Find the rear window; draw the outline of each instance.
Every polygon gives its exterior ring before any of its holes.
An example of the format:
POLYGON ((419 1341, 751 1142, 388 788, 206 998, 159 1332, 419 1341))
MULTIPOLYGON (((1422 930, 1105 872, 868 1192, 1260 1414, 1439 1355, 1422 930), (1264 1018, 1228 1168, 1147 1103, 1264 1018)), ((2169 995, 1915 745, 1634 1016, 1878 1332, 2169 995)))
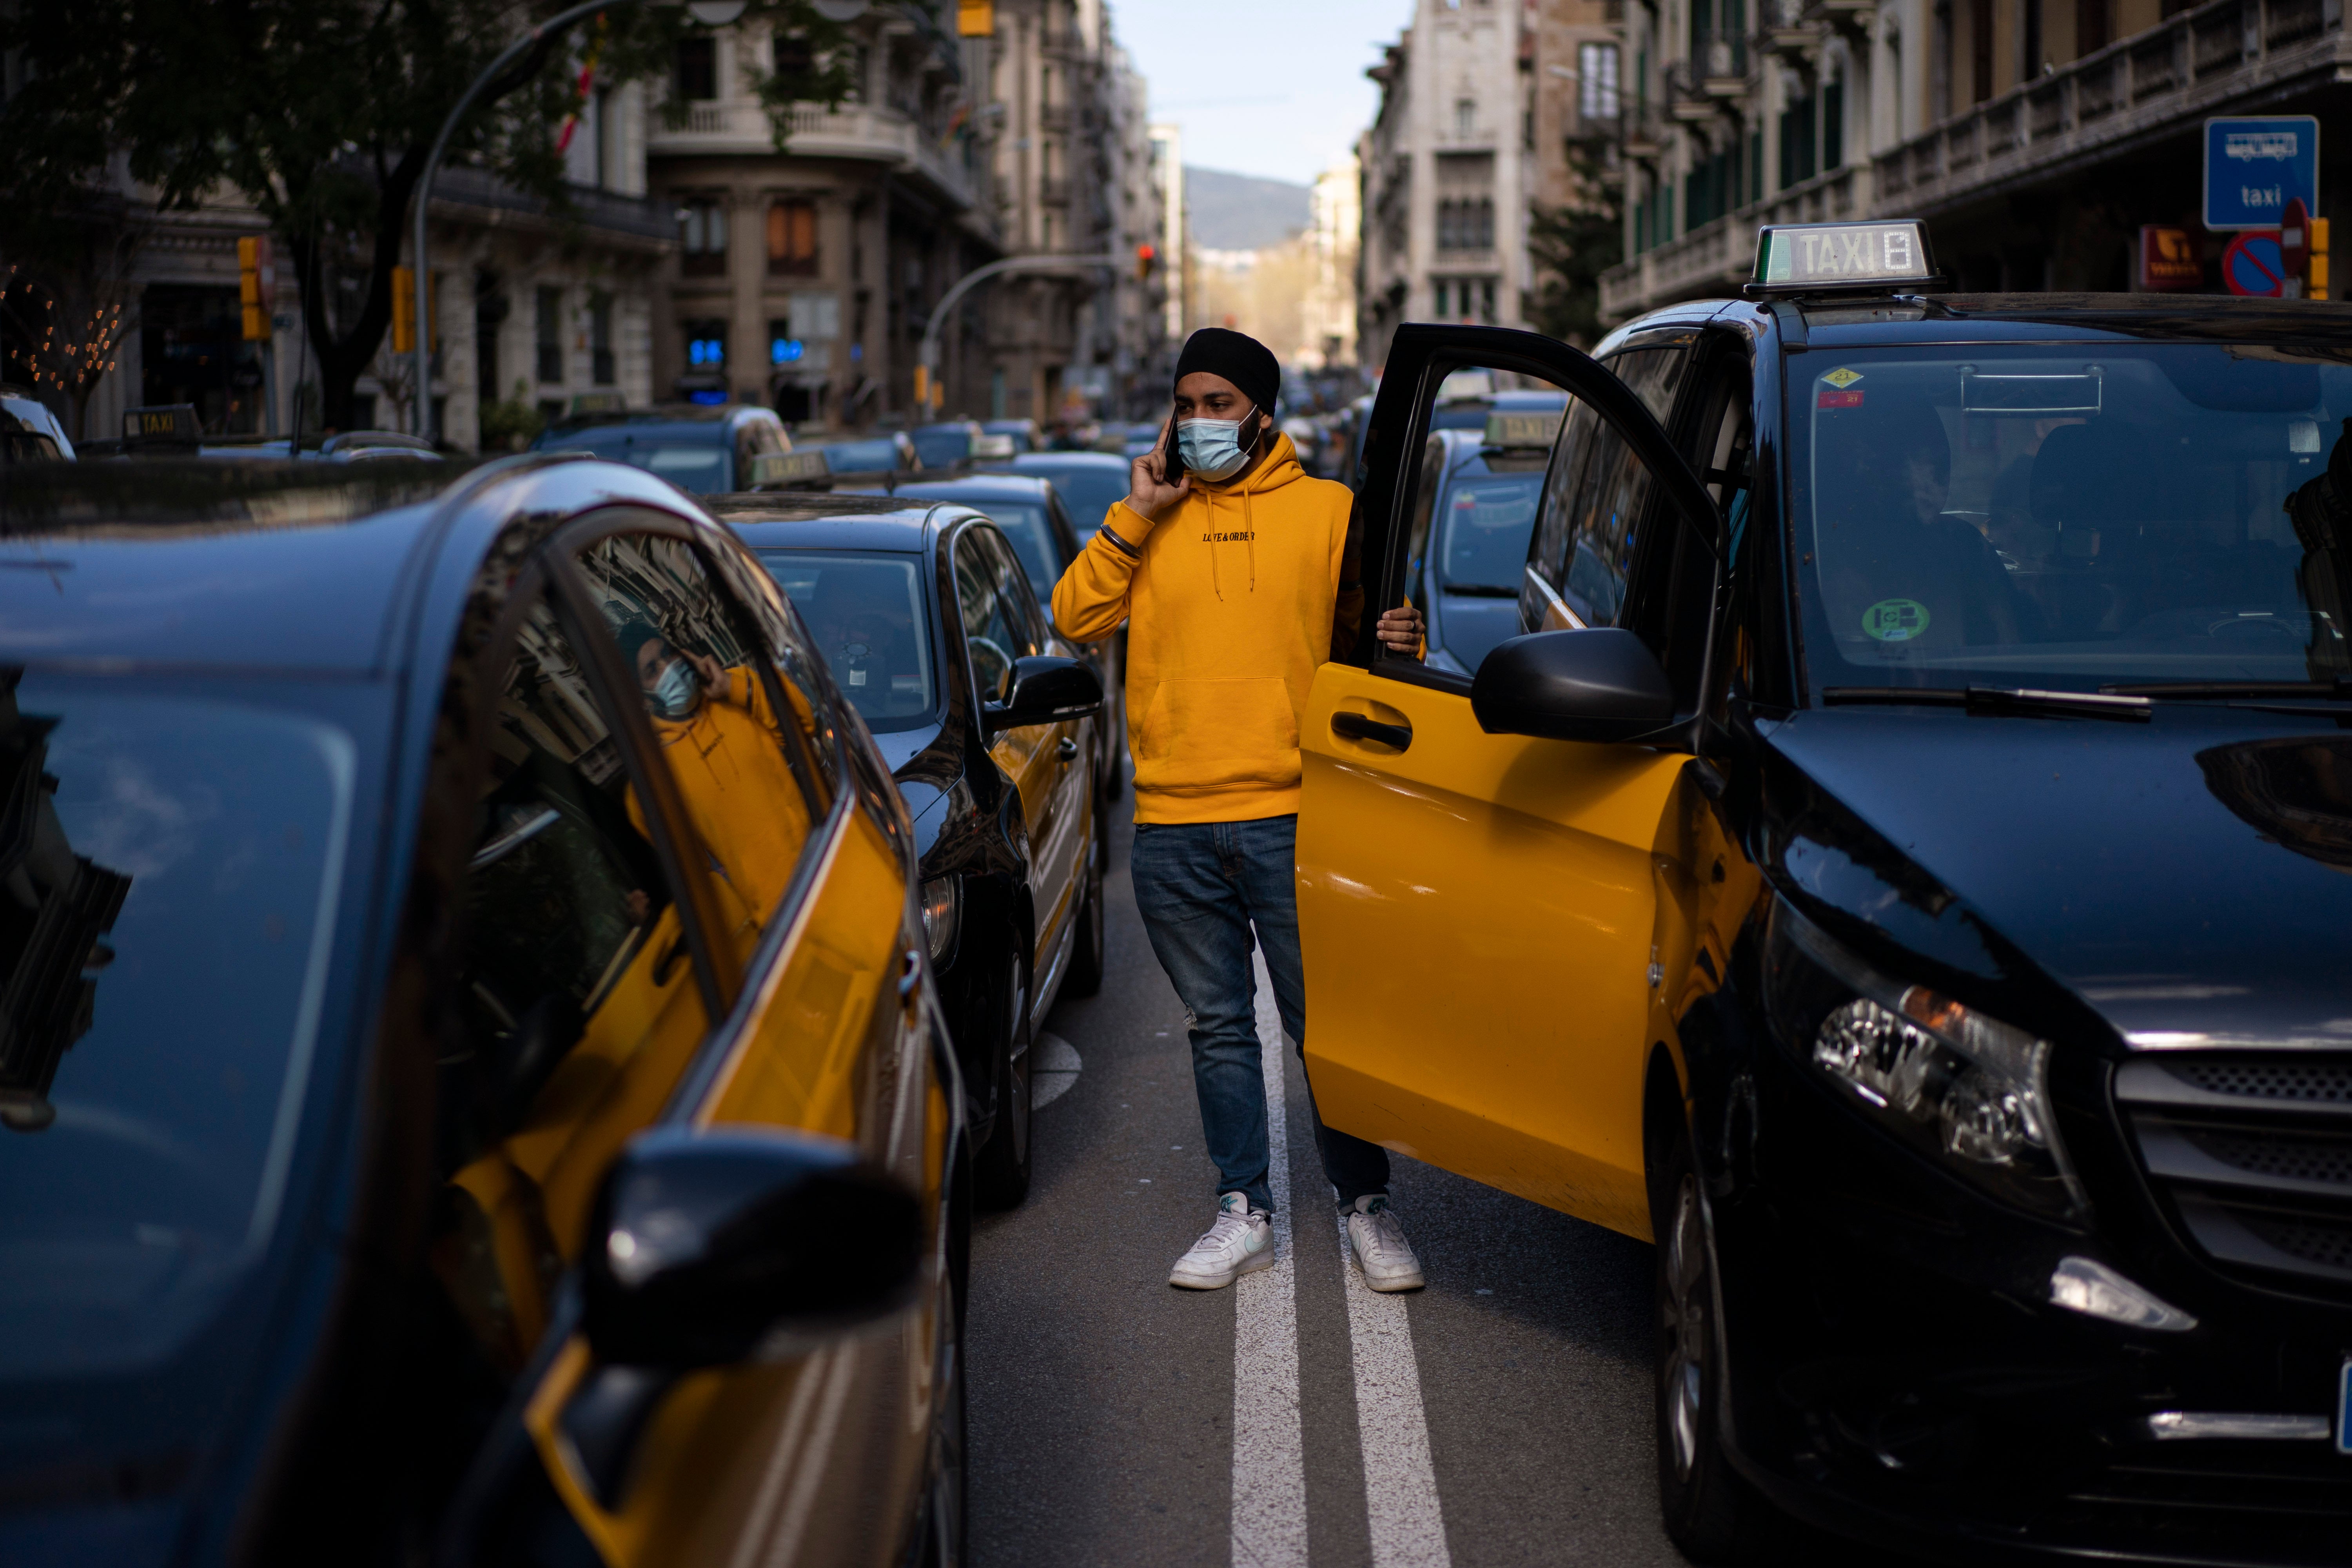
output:
POLYGON ((1543 477, 1539 472, 1523 474, 1464 477, 1456 479, 1441 502, 1441 542, 1439 555, 1439 587, 1446 593, 1517 597, 1519 594, 1543 477))
POLYGON ((948 468, 971 457, 971 434, 961 427, 941 430, 917 430, 910 436, 919 459, 926 468, 948 468))
POLYGON ((704 440, 665 439, 621 431, 590 431, 557 435, 541 442, 542 446, 568 450, 583 450, 653 473, 691 495, 724 493, 734 489, 730 447, 725 443, 721 427, 713 426, 714 437, 704 440))
MULTIPOLYGON (((1021 468, 1023 472, 1036 472, 1046 478, 1060 495, 1083 542, 1101 527, 1111 506, 1125 499, 1130 488, 1129 471, 1125 467, 1112 468, 1107 465, 1086 465, 1057 468, 1021 468)), ((1156 426, 1149 435, 1157 435, 1156 426)))
POLYGON ((888 438, 827 444, 822 448, 833 473, 888 472, 899 467, 899 454, 896 443, 888 438))
POLYGON ((761 560, 800 614, 839 687, 876 733, 909 729, 932 721, 937 703, 929 625, 918 557, 899 554, 835 553, 782 549, 759 551, 761 560))
POLYGON ((199 1328, 269 1235, 279 1211, 320 1015, 355 773, 354 748, 344 732, 310 719, 221 701, 93 690, 91 683, 0 677, 0 843, 13 868, 0 889, 0 1378, 87 1376, 162 1357, 199 1328))
POLYGON ((2301 349, 2135 343, 2109 345, 1982 345, 1807 354, 1789 382, 1794 549, 1801 562, 1809 673, 1816 686, 2020 684, 2091 690, 2105 683, 2330 679, 2352 668, 2346 626, 2347 552, 2337 499, 2352 482, 2352 369, 2301 349))

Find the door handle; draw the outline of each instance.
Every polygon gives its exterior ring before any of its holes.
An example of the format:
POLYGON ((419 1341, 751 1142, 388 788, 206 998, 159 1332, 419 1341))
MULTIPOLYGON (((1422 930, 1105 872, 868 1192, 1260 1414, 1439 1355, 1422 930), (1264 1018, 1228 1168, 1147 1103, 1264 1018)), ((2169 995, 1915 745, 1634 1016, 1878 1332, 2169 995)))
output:
POLYGON ((1409 724, 1391 724, 1374 720, 1366 715, 1339 710, 1332 714, 1330 723, 1333 732, 1344 738, 1386 745, 1402 752, 1412 744, 1412 731, 1409 724))
POLYGON ((1075 760, 1079 753, 1079 748, 1075 739, 1065 736, 1058 743, 1057 753, 1060 759, 1066 763, 1075 760))

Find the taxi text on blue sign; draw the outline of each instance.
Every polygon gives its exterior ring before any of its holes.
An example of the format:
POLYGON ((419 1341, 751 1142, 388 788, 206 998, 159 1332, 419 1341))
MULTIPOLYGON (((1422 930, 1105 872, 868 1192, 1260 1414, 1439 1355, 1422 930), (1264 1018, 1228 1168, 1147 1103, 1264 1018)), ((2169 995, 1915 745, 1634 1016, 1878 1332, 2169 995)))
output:
POLYGON ((2308 211, 2318 212, 2319 121, 2313 116, 2266 118, 2217 118, 2206 120, 2203 223, 2210 230, 2278 227, 2286 201, 2300 197, 2308 211))

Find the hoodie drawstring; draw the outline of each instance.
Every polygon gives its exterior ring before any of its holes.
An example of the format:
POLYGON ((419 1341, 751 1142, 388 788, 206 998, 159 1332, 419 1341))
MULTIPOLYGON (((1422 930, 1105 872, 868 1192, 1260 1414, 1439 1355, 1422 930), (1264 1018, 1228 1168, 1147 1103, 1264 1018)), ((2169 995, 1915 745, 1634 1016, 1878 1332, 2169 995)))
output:
MULTIPOLYGON (((1219 600, 1223 600, 1221 568, 1218 560, 1220 542, 1217 538, 1214 519, 1215 489, 1204 485, 1198 491, 1202 497, 1206 514, 1205 530, 1210 542, 1213 590, 1219 600)), ((1255 486, 1246 482, 1239 490, 1244 509, 1243 531, 1248 558, 1248 590, 1253 594, 1256 591, 1254 511, 1253 500, 1255 486)), ((1276 465, 1267 464, 1256 478, 1261 484, 1276 465)))
POLYGON ((1218 551, 1213 516, 1214 492, 1204 489, 1202 492, 1205 505, 1205 528, 1209 538, 1212 562, 1213 590, 1219 600, 1223 600, 1220 573, 1218 563, 1218 551))

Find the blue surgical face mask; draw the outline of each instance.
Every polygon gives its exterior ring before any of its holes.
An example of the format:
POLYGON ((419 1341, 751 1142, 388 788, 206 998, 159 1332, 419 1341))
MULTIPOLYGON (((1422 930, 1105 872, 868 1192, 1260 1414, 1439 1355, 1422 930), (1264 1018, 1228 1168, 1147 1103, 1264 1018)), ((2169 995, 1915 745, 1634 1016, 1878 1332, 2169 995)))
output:
POLYGON ((1222 480, 1239 471, 1247 463, 1249 455, 1238 443, 1238 433, 1243 421, 1198 418, 1178 424, 1179 450, 1186 468, 1211 481, 1222 480))
POLYGON ((686 658, 675 658, 665 668, 648 695, 648 705, 657 716, 673 721, 684 720, 691 716, 700 700, 700 679, 686 658))

